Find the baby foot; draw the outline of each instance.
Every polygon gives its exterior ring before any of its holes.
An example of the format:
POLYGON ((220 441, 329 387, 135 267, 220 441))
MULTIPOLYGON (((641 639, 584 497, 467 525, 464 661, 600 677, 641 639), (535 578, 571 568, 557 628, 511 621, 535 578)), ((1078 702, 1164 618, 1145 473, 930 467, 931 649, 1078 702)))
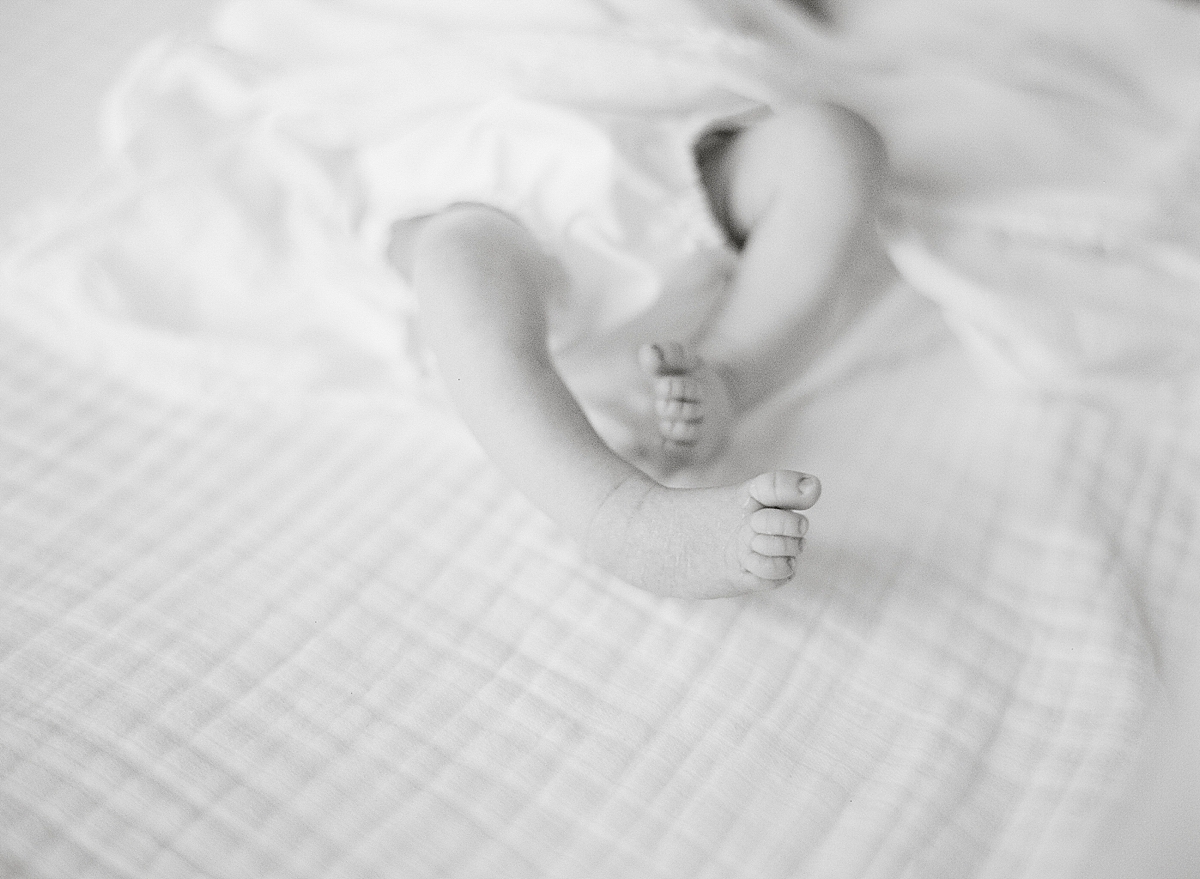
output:
POLYGON ((668 488, 648 479, 630 478, 613 492, 593 519, 588 549, 600 564, 630 583, 655 593, 676 597, 701 598, 725 597, 779 587, 793 578, 809 522, 799 511, 810 508, 820 496, 820 486, 815 477, 792 471, 767 472, 739 485, 697 489, 668 488))
POLYGON ((727 384, 715 368, 677 342, 643 345, 639 352, 639 364, 654 381, 654 403, 664 471, 668 474, 685 467, 698 466, 709 461, 719 453, 727 441, 733 417, 733 408, 727 384))

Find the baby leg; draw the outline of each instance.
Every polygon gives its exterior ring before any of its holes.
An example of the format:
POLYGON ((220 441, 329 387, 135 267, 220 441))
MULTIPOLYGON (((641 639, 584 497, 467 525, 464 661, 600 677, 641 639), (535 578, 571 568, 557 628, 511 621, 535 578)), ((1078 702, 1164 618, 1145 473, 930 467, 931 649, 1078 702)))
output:
POLYGON ((792 379, 895 278, 875 229, 876 204, 885 166, 882 144, 872 128, 849 110, 815 103, 781 111, 727 139, 701 160, 701 171, 716 215, 724 220, 733 239, 741 245, 741 259, 729 293, 682 353, 661 357, 664 346, 649 346, 639 355, 644 368, 655 380, 666 456, 678 459, 692 449, 695 464, 719 450, 732 417, 753 408, 792 379))
POLYGON ((715 597, 774 587, 791 580, 807 523, 800 511, 815 503, 820 489, 814 478, 790 471, 768 473, 740 485, 706 489, 671 489, 656 482, 611 451, 597 435, 556 370, 546 344, 546 303, 557 285, 567 282, 556 261, 542 252, 524 228, 505 214, 480 206, 462 204, 419 223, 398 225, 390 254, 397 267, 410 276, 420 304, 422 325, 458 410, 494 462, 529 499, 578 539, 601 565, 634 584, 654 592, 689 597, 715 597))

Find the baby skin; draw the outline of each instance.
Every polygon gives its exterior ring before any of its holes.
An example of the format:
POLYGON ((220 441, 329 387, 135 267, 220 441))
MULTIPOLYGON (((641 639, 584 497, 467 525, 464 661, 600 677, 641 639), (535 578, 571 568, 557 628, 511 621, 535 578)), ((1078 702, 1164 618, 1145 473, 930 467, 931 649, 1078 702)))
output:
POLYGON ((568 281, 560 265, 514 218, 484 205, 464 204, 396 226, 389 257, 416 289, 423 328, 457 409, 496 465, 531 501, 577 539, 597 564, 633 585, 669 597, 716 598, 776 588, 795 578, 808 524, 804 513, 817 501, 821 488, 815 477, 792 470, 766 472, 739 484, 699 488, 670 488, 647 473, 691 467, 720 452, 734 418, 784 384, 804 358, 795 348, 826 336, 849 310, 824 301, 843 292, 838 286, 847 263, 858 260, 870 161, 863 158, 874 147, 869 128, 844 110, 816 105, 777 115, 745 131, 703 171, 711 195, 746 239, 739 271, 728 297, 694 340, 649 342, 636 355, 655 388, 660 460, 652 467, 637 467, 613 451, 597 434, 556 368, 547 343, 547 304, 568 281))
POLYGON ((879 135, 863 120, 840 106, 808 105, 789 109, 746 129, 716 151, 700 157, 701 175, 717 214, 726 219, 732 239, 744 241, 738 271, 725 299, 687 342, 653 342, 639 349, 639 364, 652 383, 661 451, 654 471, 666 476, 701 465, 722 452, 733 422, 795 377, 896 278, 876 231, 877 200, 886 163, 879 135))

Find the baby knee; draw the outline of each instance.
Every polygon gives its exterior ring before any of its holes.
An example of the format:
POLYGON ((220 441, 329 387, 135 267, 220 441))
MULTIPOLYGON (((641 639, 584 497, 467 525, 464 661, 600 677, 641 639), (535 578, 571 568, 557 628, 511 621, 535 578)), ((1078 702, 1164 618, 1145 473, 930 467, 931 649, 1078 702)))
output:
POLYGON ((770 121, 780 129, 775 136, 788 140, 790 154, 809 165, 822 164, 831 170, 840 169, 857 181, 872 187, 882 181, 887 165, 886 147, 878 130, 857 112, 840 105, 824 103, 813 103, 781 109, 770 121))

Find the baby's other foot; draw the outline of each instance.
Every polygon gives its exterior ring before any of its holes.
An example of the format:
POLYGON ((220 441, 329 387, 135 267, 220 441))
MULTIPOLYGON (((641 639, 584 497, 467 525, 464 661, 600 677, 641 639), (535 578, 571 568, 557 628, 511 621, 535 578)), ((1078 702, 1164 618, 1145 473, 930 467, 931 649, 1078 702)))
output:
POLYGON ((820 486, 815 477, 792 471, 773 471, 737 485, 698 489, 667 488, 648 479, 629 479, 615 490, 595 517, 588 546, 598 562, 628 582, 652 592, 675 597, 702 598, 725 597, 774 588, 787 583, 794 576, 808 526, 807 518, 798 511, 810 508, 819 498, 820 486))
POLYGON ((639 352, 639 362, 643 370, 653 381, 658 437, 662 454, 661 469, 665 474, 708 463, 723 449, 728 439, 733 419, 733 407, 727 384, 716 368, 676 341, 643 345, 639 352))

